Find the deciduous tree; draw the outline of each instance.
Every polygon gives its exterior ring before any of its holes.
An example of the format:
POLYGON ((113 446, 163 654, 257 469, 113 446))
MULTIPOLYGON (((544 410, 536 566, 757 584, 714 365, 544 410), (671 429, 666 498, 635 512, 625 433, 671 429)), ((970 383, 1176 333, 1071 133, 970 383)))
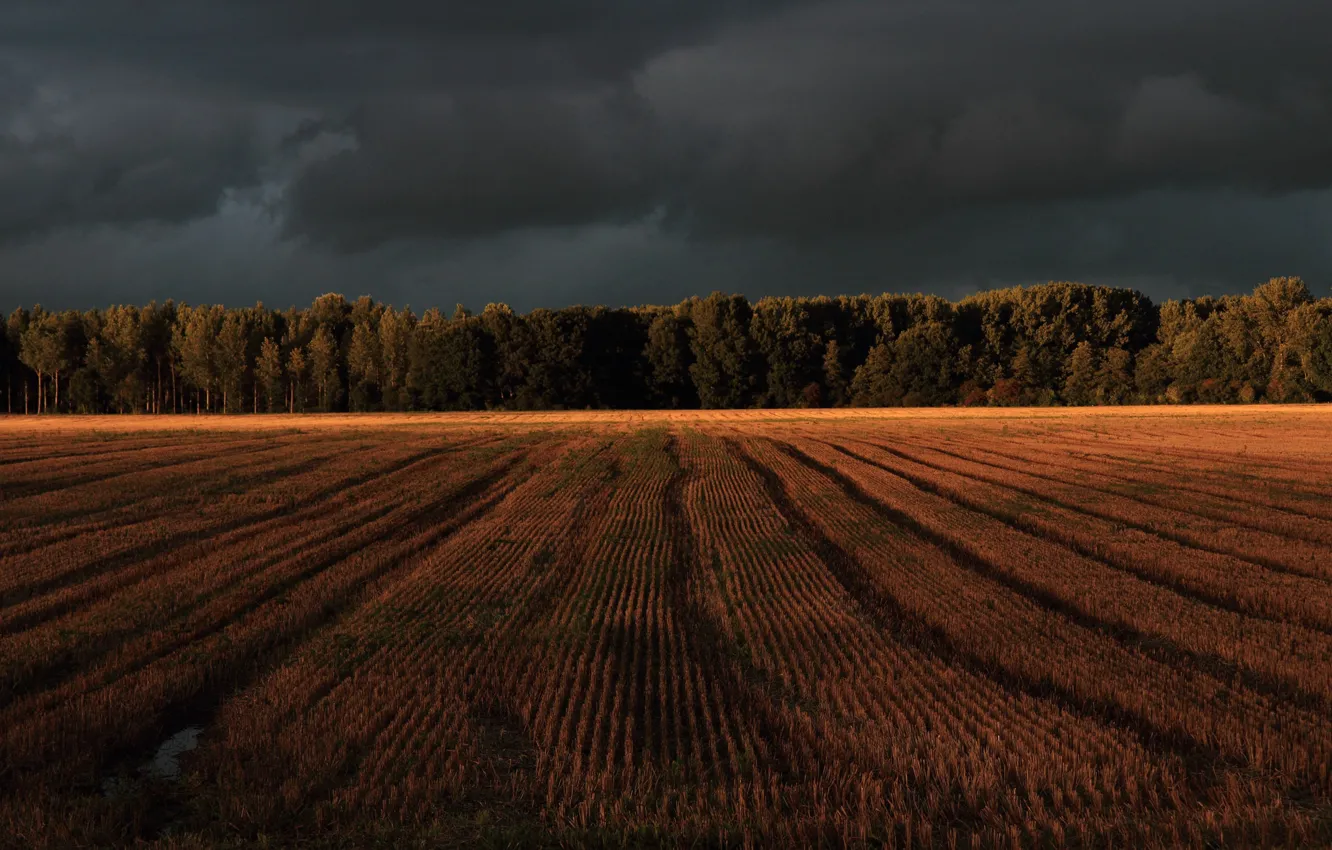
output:
POLYGON ((255 372, 258 383, 264 391, 266 401, 265 410, 274 413, 282 404, 284 381, 280 345, 269 337, 265 337, 262 342, 259 355, 255 362, 255 372))

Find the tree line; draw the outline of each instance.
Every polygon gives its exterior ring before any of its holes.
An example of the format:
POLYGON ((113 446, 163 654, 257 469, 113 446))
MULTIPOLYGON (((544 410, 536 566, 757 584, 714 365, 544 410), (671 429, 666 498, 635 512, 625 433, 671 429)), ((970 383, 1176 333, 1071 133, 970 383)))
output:
POLYGON ((434 308, 421 313, 334 294, 319 296, 307 309, 231 308, 173 303, 61 312, 19 308, 9 315, 0 348, 7 413, 168 413, 630 408, 688 408, 1298 402, 1332 399, 1332 299, 1315 300, 1300 278, 1276 278, 1245 295, 1155 303, 1135 290, 1059 282, 989 291, 954 302, 929 294, 760 299, 720 293, 667 306, 616 308, 578 306, 519 314, 497 303, 476 314, 460 306, 449 316, 434 308))

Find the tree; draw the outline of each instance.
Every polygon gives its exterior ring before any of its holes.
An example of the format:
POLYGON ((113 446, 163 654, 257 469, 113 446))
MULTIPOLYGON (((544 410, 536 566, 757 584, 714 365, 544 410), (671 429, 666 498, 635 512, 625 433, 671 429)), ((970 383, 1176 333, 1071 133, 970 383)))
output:
MULTIPOLYGON (((31 389, 36 377, 22 358, 22 341, 24 334, 31 323, 32 313, 22 308, 16 308, 9 316, 6 323, 5 333, 12 356, 10 363, 12 380, 21 389, 23 400, 22 405, 25 416, 31 411, 33 401, 31 389)), ((9 387, 10 378, 7 378, 7 390, 9 387)), ((17 410, 16 405, 10 410, 17 410)))
POLYGON ((214 359, 216 373, 222 393, 223 412, 232 412, 234 401, 238 407, 241 402, 241 390, 244 380, 247 363, 248 329, 243 315, 237 311, 231 311, 226 313, 216 340, 214 359))
POLYGON ((328 327, 335 336, 340 336, 343 326, 348 320, 353 310, 353 306, 349 304, 343 295, 336 293, 327 293, 317 297, 312 303, 308 311, 309 319, 316 325, 328 327))
POLYGON ((461 316, 452 320, 445 320, 435 311, 429 311, 422 319, 413 334, 407 383, 419 406, 430 410, 465 410, 484 409, 492 397, 490 384, 494 359, 490 339, 480 318, 461 316))
POLYGON ((172 350, 172 332, 176 311, 174 302, 168 301, 161 305, 151 303, 140 311, 140 336, 144 356, 141 367, 144 371, 144 383, 153 386, 152 396, 147 408, 148 412, 161 413, 167 406, 166 378, 171 379, 171 393, 170 410, 176 411, 175 389, 177 369, 172 350), (167 376, 162 373, 165 367, 167 376))
POLYGON ((1135 291, 1060 282, 985 292, 955 304, 937 296, 900 294, 830 298, 764 298, 752 307, 743 296, 718 293, 667 307, 538 309, 521 316, 503 304, 490 304, 477 316, 459 304, 450 317, 433 308, 421 317, 361 299, 325 294, 304 309, 165 304, 75 311, 15 310, 0 337, 6 411, 149 412, 239 410, 252 398, 254 408, 300 410, 593 408, 990 404, 994 405, 1163 403, 1332 400, 1332 299, 1315 300, 1300 278, 1273 278, 1246 295, 1168 301, 1158 307, 1135 291))
POLYGON ((1288 317, 1300 308, 1313 302, 1312 296, 1305 282, 1300 277, 1284 277, 1272 279, 1256 288, 1250 298, 1243 299, 1243 303, 1257 328, 1259 335, 1272 350, 1288 341, 1288 317))
POLYGON ((367 319, 355 324, 347 361, 350 386, 351 409, 355 411, 368 411, 378 406, 381 393, 381 383, 382 365, 379 333, 367 319))
POLYGON ((143 333, 140 309, 129 307, 113 307, 104 313, 104 322, 92 344, 96 346, 101 365, 98 370, 119 412, 138 410, 143 389, 141 372, 145 358, 143 333))
POLYGON ((580 368, 590 380, 588 405, 593 407, 617 409, 639 409, 653 405, 648 392, 648 365, 646 357, 648 322, 645 314, 640 310, 595 308, 576 308, 586 313, 586 328, 580 358, 580 368))
POLYGON ((1157 343, 1143 349, 1137 358, 1132 379, 1138 401, 1150 404, 1160 403, 1167 400, 1166 394, 1172 380, 1171 350, 1163 344, 1157 343))
POLYGON ((592 378, 583 354, 591 319, 587 311, 581 307, 555 311, 539 309, 526 316, 526 337, 529 344, 527 363, 522 382, 518 385, 514 400, 520 409, 577 409, 589 406, 593 400, 592 378))
MULTIPOLYGON (((52 374, 56 406, 59 410, 62 384, 60 375, 67 374, 71 378, 86 362, 89 344, 92 340, 99 322, 95 310, 86 315, 74 310, 65 310, 56 317, 60 367, 52 374)), ((67 409, 73 409, 72 405, 66 404, 67 409)))
POLYGON ((1311 398, 1320 401, 1326 401, 1332 398, 1332 301, 1301 305, 1287 316, 1286 345, 1283 357, 1298 365, 1302 382, 1311 398))
POLYGON ((751 406, 760 389, 760 359, 749 333, 751 310, 743 296, 714 292, 708 298, 693 302, 690 311, 692 326, 691 348, 695 361, 689 368, 702 408, 735 408, 751 406))
MULTIPOLYGON (((1254 331, 1261 357, 1247 376, 1250 387, 1260 386, 1269 401, 1294 402, 1308 401, 1316 390, 1314 385, 1307 379, 1299 342, 1295 337, 1299 333, 1298 316, 1303 315, 1302 308, 1313 303, 1313 298, 1303 280, 1297 277, 1274 278, 1255 288, 1251 297, 1241 299, 1242 308, 1254 331)), ((1247 396, 1255 394, 1250 390, 1247 396)))
POLYGON ((1088 341, 1084 340, 1078 344, 1069 360, 1068 373, 1061 393, 1066 404, 1081 406, 1096 403, 1099 365, 1096 351, 1088 341))
POLYGON ((997 386, 1000 380, 1017 382, 1004 384, 997 395, 1006 398, 1016 389, 1018 403, 1037 404, 1050 403, 1063 389, 1074 350, 1085 340, 1098 353, 1118 346, 1132 355, 1154 340, 1159 320, 1156 309, 1144 295, 1133 290, 1053 281, 1043 285, 995 290, 970 297, 957 304, 955 325, 960 348, 970 347, 972 360, 968 377, 979 385, 997 386))
POLYGON ((1223 403, 1236 400, 1238 393, 1235 358, 1229 354, 1220 334, 1221 324, 1214 314, 1198 324, 1196 328, 1180 336, 1176 341, 1172 352, 1173 382, 1167 393, 1172 401, 1181 402, 1223 403))
POLYGON ((521 405, 520 395, 528 380, 528 375, 536 356, 534 340, 523 317, 517 316, 507 304, 493 303, 486 305, 479 318, 483 329, 490 339, 493 352, 493 364, 489 403, 499 407, 516 407, 521 405))
POLYGON ((0 367, 3 371, 6 391, 6 413, 11 415, 14 411, 13 391, 16 368, 20 362, 19 357, 18 346, 15 338, 8 333, 8 325, 5 329, 0 329, 0 367))
POLYGON ((1057 378, 1063 366, 1054 367, 1039 351, 1036 343, 1026 342, 1021 345, 1015 353, 1009 366, 1007 379, 996 380, 994 389, 998 387, 998 394, 1005 406, 1022 405, 1027 406, 1052 404, 1055 397, 1055 388, 1062 386, 1057 378))
POLYGON ((333 410, 339 394, 338 357, 338 346, 328 325, 320 325, 308 347, 311 376, 318 394, 318 404, 321 411, 328 412, 333 410))
POLYGON ((893 377, 895 364, 893 346, 889 343, 880 343, 872 348, 865 362, 856 369, 852 383, 852 403, 859 407, 880 407, 895 406, 900 403, 903 393, 893 377))
POLYGON ((266 402, 265 408, 267 412, 274 412, 282 403, 284 384, 284 377, 280 347, 271 337, 265 337, 261 344, 260 353, 254 364, 256 379, 259 385, 264 389, 266 402))
POLYGON ((300 346, 294 346, 289 353, 287 370, 290 382, 289 413, 304 412, 304 379, 308 366, 306 356, 300 346))
POLYGON ((216 345, 221 309, 206 306, 186 307, 179 309, 173 341, 173 347, 179 362, 181 376, 196 389, 195 411, 205 410, 211 412, 212 391, 217 380, 216 345))
POLYGON ((409 310, 399 311, 389 308, 381 316, 379 324, 379 344, 382 367, 382 392, 385 406, 394 410, 402 410, 406 402, 404 395, 406 388, 409 363, 409 353, 416 319, 409 310))
POLYGON ((882 342, 872 350, 866 362, 856 370, 852 385, 853 403, 857 406, 925 406, 949 403, 955 395, 956 345, 949 325, 932 321, 912 326, 891 342, 882 342))
POLYGON ((45 377, 52 376, 54 387, 54 408, 59 409, 59 375, 66 366, 62 325, 57 316, 37 307, 21 337, 20 360, 35 373, 37 384, 37 403, 38 413, 48 412, 50 408, 46 391, 45 377))
POLYGON ((766 362, 767 369, 765 381, 767 403, 780 407, 791 407, 801 404, 808 405, 806 390, 810 383, 818 383, 825 349, 821 336, 813 327, 813 317, 805 300, 792 298, 764 298, 755 305, 750 323, 750 333, 758 350, 766 362))
POLYGON ((1117 405, 1126 404, 1132 396, 1134 388, 1133 377, 1133 359, 1131 354, 1123 348, 1113 347, 1105 354, 1096 377, 1096 394, 1095 403, 1117 405))
MULTIPOLYGON (((118 408, 117 412, 123 412, 112 398, 110 388, 113 382, 114 358, 106 354, 107 347, 98 336, 95 326, 91 340, 85 350, 81 365, 70 373, 68 384, 68 398, 70 407, 77 413, 96 413, 114 406, 118 408)), ((89 317, 96 326, 97 322, 97 315, 94 311, 89 317)))
POLYGON ((823 403, 832 407, 844 406, 848 401, 849 386, 843 361, 841 347, 835 338, 827 342, 824 350, 823 365, 823 403))
POLYGON ((648 394, 651 405, 658 408, 677 409, 697 406, 698 400, 690 379, 692 360, 688 324, 672 311, 657 314, 649 323, 644 351, 647 372, 648 394))

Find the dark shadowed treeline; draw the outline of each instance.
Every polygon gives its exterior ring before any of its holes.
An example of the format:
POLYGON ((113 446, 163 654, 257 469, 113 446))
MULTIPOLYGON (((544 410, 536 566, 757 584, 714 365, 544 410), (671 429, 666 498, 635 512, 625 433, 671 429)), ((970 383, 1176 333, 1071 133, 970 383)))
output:
POLYGON ((719 293, 664 307, 539 309, 522 316, 497 303, 474 315, 460 306, 450 317, 433 308, 423 314, 330 294, 299 311, 167 303, 80 312, 18 309, 9 316, 0 349, 5 410, 12 412, 265 412, 487 409, 1015 405, 1312 401, 1332 397, 1332 299, 1314 300, 1299 278, 1279 278, 1257 287, 1252 295, 1154 303, 1136 291, 1064 282, 986 292, 955 303, 928 295, 747 299, 719 293))

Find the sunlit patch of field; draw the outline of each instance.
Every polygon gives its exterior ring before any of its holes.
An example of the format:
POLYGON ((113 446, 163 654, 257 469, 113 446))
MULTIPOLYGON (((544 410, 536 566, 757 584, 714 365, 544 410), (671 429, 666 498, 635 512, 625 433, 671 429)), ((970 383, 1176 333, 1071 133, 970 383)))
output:
POLYGON ((156 415, 28 416, 0 414, 0 433, 132 432, 186 430, 260 430, 479 425, 622 425, 649 426, 656 423, 682 423, 848 422, 1033 423, 1059 423, 1086 421, 1126 426, 1146 420, 1234 423, 1332 422, 1332 405, 1182 405, 1156 406, 1011 408, 991 407, 953 408, 850 408, 738 410, 661 410, 483 411, 408 413, 321 413, 242 415, 156 415))
POLYGON ((1332 837, 1332 421, 1328 407, 502 413, 0 419, 0 845, 47 847, 159 842, 164 846, 425 844, 870 845, 949 847, 1326 846, 1332 837))

